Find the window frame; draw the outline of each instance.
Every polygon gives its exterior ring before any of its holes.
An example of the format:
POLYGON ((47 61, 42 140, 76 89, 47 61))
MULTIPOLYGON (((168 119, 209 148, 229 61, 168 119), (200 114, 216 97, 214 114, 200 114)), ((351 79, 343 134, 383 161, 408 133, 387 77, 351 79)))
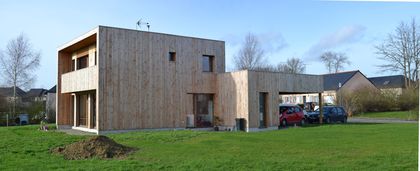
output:
POLYGON ((202 68, 202 72, 209 73, 211 73, 215 71, 214 58, 216 57, 213 55, 202 55, 201 64, 202 68), (209 70, 205 70, 204 63, 204 59, 206 58, 210 59, 208 60, 209 66, 209 70))

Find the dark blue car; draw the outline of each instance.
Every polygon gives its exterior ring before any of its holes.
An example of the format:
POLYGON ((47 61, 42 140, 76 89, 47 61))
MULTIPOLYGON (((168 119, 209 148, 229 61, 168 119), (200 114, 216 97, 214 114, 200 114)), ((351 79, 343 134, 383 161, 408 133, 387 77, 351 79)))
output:
MULTIPOLYGON (((326 123, 338 122, 346 123, 347 121, 347 114, 344 109, 343 107, 335 106, 324 106, 323 109, 323 122, 326 123)), ((307 123, 310 123, 319 122, 320 113, 318 109, 313 112, 308 112, 305 116, 307 123)))

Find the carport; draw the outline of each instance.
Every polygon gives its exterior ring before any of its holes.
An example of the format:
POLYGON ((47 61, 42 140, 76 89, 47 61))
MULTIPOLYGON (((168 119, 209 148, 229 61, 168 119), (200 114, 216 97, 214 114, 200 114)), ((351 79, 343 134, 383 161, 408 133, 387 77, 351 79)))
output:
MULTIPOLYGON (((217 85, 218 90, 216 95, 215 114, 223 119, 225 127, 235 127, 237 119, 246 119, 246 131, 257 131, 267 129, 276 129, 279 124, 278 117, 279 94, 290 94, 313 93, 318 93, 319 97, 322 97, 323 87, 323 77, 319 75, 299 74, 290 74, 275 72, 268 72, 244 70, 230 73, 219 74, 217 80, 218 84, 217 85)), ((322 109, 322 98, 319 98, 319 104, 321 111, 322 109)))

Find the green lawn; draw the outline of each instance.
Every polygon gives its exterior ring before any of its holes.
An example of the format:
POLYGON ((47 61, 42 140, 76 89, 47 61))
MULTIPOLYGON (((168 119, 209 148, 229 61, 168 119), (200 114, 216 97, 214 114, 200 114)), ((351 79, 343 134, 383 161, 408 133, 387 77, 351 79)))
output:
POLYGON ((390 118, 394 119, 411 120, 418 120, 418 113, 416 113, 412 111, 395 111, 391 112, 373 112, 355 115, 355 117, 375 118, 390 118))
POLYGON ((72 161, 65 161, 62 156, 49 154, 49 149, 54 147, 62 146, 88 137, 85 136, 76 136, 52 131, 48 132, 37 131, 35 126, 0 128, 0 170, 53 170, 57 169, 64 170, 156 170, 160 169, 167 170, 417 170, 418 157, 418 124, 332 124, 334 125, 314 126, 252 133, 236 132, 173 131, 141 132, 134 132, 108 135, 121 144, 139 148, 137 152, 122 160, 104 160, 96 159, 72 161))

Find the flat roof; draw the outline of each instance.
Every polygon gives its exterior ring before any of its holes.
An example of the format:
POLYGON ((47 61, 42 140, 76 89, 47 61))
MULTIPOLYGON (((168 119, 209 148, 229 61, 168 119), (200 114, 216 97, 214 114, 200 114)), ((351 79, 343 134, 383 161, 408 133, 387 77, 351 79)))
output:
POLYGON ((86 45, 90 43, 94 43, 96 40, 96 36, 99 31, 99 27, 100 28, 119 29, 120 30, 134 31, 146 33, 157 34, 171 36, 187 38, 198 39, 209 41, 215 41, 225 43, 225 41, 212 39, 195 37, 189 36, 185 36, 172 34, 155 32, 138 30, 125 28, 122 28, 107 26, 98 25, 93 29, 79 36, 72 40, 67 42, 60 46, 59 46, 57 50, 60 51, 65 50, 65 51, 79 48, 86 45), (78 44, 81 43, 80 45, 75 45, 78 44), (89 39, 87 40, 84 39, 89 39))

